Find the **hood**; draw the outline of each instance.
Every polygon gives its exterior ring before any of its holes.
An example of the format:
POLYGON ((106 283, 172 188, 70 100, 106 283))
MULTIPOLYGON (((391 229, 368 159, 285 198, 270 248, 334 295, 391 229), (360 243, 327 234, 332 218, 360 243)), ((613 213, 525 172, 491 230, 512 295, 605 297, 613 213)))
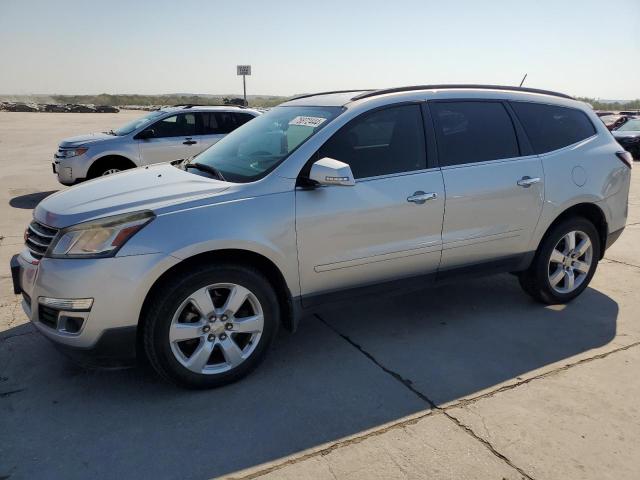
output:
POLYGON ((54 228, 61 228, 98 218, 143 210, 155 210, 191 200, 215 196, 227 190, 231 184, 189 173, 167 164, 161 164, 153 166, 138 168, 92 180, 64 190, 48 197, 37 206, 34 212, 35 219, 54 228))
POLYGON ((59 147, 77 147, 83 145, 112 140, 119 137, 105 133, 92 133, 88 134, 65 138, 60 143, 59 147))
POLYGON ((612 131, 612 135, 613 134, 615 138, 631 138, 635 137, 640 136, 640 131, 617 131, 616 130, 612 131))

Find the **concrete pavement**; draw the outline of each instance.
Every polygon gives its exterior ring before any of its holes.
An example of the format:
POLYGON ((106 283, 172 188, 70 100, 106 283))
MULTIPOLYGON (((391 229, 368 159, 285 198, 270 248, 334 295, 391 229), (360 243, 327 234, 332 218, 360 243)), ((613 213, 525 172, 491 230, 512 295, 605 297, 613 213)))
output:
POLYGON ((580 298, 566 306, 544 307, 530 301, 510 274, 468 281, 387 299, 361 299, 346 307, 329 309, 306 319, 297 334, 282 333, 266 363, 248 378, 227 388, 205 392, 186 392, 165 384, 144 368, 121 371, 84 371, 61 355, 27 323, 10 288, 8 259, 22 247, 22 233, 34 206, 50 192, 63 188, 51 174, 50 160, 60 137, 116 127, 140 113, 100 114, 4 113, 0 113, 0 238, 0 349, 0 478, 109 478, 200 479, 218 477, 317 478, 626 479, 640 478, 640 411, 636 405, 640 390, 640 298, 640 179, 635 171, 627 230, 602 261, 591 285, 580 298))

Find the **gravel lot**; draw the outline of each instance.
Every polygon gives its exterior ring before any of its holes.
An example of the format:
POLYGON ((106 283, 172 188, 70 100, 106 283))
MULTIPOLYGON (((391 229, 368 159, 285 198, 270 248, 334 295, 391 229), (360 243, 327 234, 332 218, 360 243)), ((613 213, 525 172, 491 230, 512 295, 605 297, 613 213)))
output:
POLYGON ((22 233, 37 202, 61 187, 51 172, 51 158, 61 137, 116 127, 141 113, 98 114, 0 113, 0 422, 0 479, 108 478, 119 479, 205 479, 219 476, 280 478, 581 479, 640 479, 640 406, 640 177, 634 172, 627 230, 601 263, 590 288, 572 304, 545 308, 528 299, 510 274, 491 277, 386 300, 372 299, 307 318, 295 336, 282 332, 271 355, 260 369, 240 383, 216 391, 188 392, 165 384, 143 368, 118 371, 84 371, 65 358, 28 324, 10 285, 9 258, 22 248, 22 233))

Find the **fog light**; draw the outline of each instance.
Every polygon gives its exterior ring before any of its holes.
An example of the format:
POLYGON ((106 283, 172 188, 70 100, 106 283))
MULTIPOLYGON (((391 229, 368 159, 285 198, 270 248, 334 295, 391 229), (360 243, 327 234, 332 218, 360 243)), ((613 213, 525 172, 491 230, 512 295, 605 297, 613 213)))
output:
POLYGON ((59 321, 59 326, 60 324, 59 330, 63 331, 67 333, 77 333, 81 330, 84 320, 83 318, 79 317, 74 317, 62 316, 59 321))
POLYGON ((59 310, 70 311, 88 311, 91 309, 93 302, 93 298, 77 299, 62 299, 46 297, 39 297, 39 303, 59 310))

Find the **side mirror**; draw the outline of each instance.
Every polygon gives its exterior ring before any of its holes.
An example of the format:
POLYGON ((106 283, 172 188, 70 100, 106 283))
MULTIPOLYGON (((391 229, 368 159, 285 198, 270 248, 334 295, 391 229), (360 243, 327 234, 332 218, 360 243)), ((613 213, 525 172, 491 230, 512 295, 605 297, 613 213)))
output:
POLYGON ((155 130, 153 129, 145 129, 136 136, 137 139, 147 139, 154 138, 155 136, 155 130))
POLYGON ((353 174, 349 165, 345 163, 331 158, 325 157, 312 164, 310 172, 309 179, 314 182, 321 185, 330 185, 351 186, 355 185, 355 182, 353 174))

